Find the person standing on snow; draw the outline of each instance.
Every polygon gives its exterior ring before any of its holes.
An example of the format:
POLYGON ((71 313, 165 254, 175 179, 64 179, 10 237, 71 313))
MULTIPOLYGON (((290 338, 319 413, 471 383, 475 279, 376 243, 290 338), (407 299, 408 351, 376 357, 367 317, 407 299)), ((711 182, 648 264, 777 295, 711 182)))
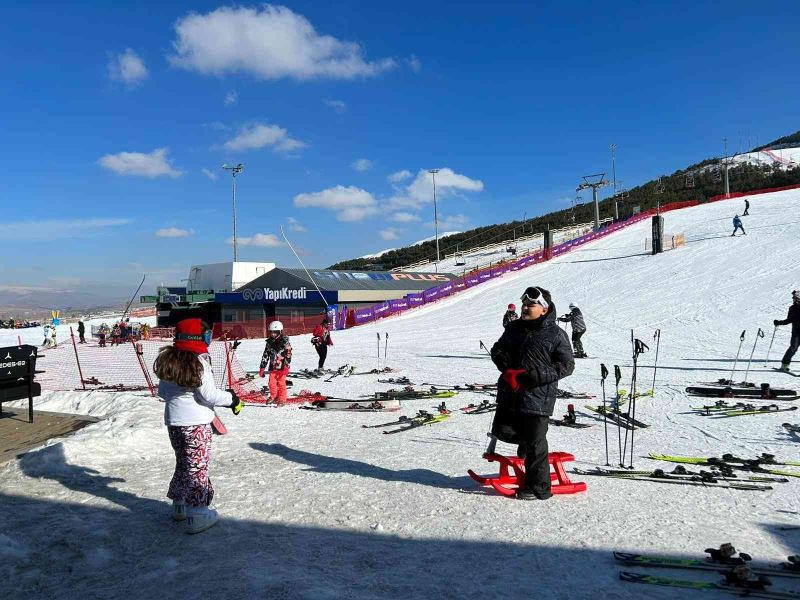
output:
POLYGON ((739 215, 735 215, 733 219, 734 230, 731 236, 735 236, 737 232, 740 228, 743 234, 743 235, 747 235, 743 227, 743 225, 739 215))
POLYGON ((84 344, 86 343, 85 336, 85 325, 82 320, 79 320, 77 328, 78 329, 79 337, 79 343, 84 344))
POLYGON ((507 310, 502 319, 503 328, 507 328, 508 324, 518 319, 519 317, 516 312, 516 305, 512 303, 507 306, 507 310))
POLYGON ((330 333, 330 323, 328 317, 324 317, 320 324, 315 327, 312 333, 311 343, 313 344, 319 357, 318 366, 318 370, 322 371, 327 355, 328 347, 333 345, 332 339, 330 333))
POLYGON ((586 331, 586 325, 582 313, 578 307, 572 303, 569 303, 570 312, 558 318, 559 322, 570 322, 572 326, 572 342, 575 358, 586 358, 587 356, 582 345, 581 338, 586 331))
POLYGON ((268 370, 270 378, 268 382, 271 400, 279 405, 285 404, 287 396, 286 379, 289 372, 292 355, 292 348, 288 336, 284 335, 282 322, 274 321, 269 324, 269 336, 267 340, 260 364, 259 376, 263 378, 268 370))
POLYGON ((750 204, 748 199, 746 199, 744 200, 745 204, 745 209, 742 216, 748 216, 749 214, 749 210, 750 204))
POLYGON ((44 338, 42 346, 43 348, 49 347, 50 337, 50 326, 49 324, 45 324, 43 328, 43 332, 44 338))
POLYGON ((556 324, 556 308, 548 291, 539 287, 528 287, 522 296, 521 318, 508 324, 499 340, 493 345, 490 354, 501 375, 498 380, 497 408, 492 426, 492 435, 504 442, 518 444, 518 456, 525 459, 525 483, 517 492, 517 498, 522 500, 547 499, 552 496, 546 434, 556 401, 559 380, 570 375, 574 369, 574 361, 567 334, 556 324))
POLYGON ((795 290, 791 293, 793 302, 788 311, 786 320, 773 320, 775 327, 779 326, 791 324, 792 326, 790 345, 782 358, 780 370, 789 372, 791 361, 800 346, 800 290, 795 290))
POLYGON ((214 406, 230 407, 236 416, 244 405, 232 391, 223 391, 216 388, 208 348, 211 338, 211 332, 207 325, 195 317, 177 322, 174 345, 162 348, 153 366, 154 371, 160 380, 158 394, 165 402, 164 419, 175 456, 176 464, 167 495, 173 502, 172 518, 176 521, 187 521, 187 534, 199 533, 213 526, 218 520, 218 512, 210 507, 215 492, 208 474, 211 455, 212 423, 215 417, 214 406))

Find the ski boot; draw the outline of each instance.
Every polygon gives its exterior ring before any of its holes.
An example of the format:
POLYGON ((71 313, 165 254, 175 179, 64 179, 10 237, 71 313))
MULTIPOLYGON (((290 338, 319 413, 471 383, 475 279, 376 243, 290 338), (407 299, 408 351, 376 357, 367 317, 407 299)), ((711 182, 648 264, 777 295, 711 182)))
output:
POLYGON ((741 552, 737 558, 736 555, 736 549, 729 543, 724 543, 717 549, 710 548, 705 550, 712 562, 731 565, 742 565, 751 560, 750 555, 741 552))
MULTIPOLYGON (((752 572, 746 564, 736 565, 732 570, 725 572, 725 579, 726 585, 747 590, 762 591, 767 589, 767 586, 771 586, 772 582, 764 575, 760 575, 753 579, 752 572)), ((746 596, 747 592, 740 595, 746 596)))
POLYGON ((573 425, 576 424, 576 415, 575 410, 573 404, 568 404, 568 412, 564 415, 562 419, 564 423, 573 425))
POLYGON ((790 363, 782 363, 780 367, 776 370, 783 372, 789 373, 790 371, 790 363))

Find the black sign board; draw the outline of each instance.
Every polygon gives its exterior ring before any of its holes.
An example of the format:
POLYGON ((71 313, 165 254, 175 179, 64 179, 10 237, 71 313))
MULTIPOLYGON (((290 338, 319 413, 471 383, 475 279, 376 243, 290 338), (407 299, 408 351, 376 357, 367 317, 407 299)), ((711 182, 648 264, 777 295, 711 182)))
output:
POLYGON ((37 350, 35 346, 28 345, 0 348, 0 415, 2 415, 2 402, 23 399, 27 397, 29 401, 29 422, 33 422, 33 397, 41 395, 41 386, 34 381, 37 350))

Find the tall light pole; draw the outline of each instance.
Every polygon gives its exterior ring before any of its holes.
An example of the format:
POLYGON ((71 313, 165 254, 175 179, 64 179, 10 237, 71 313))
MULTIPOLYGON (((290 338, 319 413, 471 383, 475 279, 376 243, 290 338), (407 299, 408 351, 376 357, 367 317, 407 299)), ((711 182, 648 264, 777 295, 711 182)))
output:
POLYGON ((433 186, 433 195, 434 207, 435 227, 436 251, 436 257, 435 272, 439 273, 438 272, 438 263, 440 259, 439 245, 438 230, 438 214, 436 198, 436 193, 435 174, 439 172, 439 169, 430 169, 429 172, 432 176, 433 186))
POLYGON ((226 164, 222 164, 222 168, 231 172, 232 178, 232 201, 233 223, 233 259, 236 263, 238 259, 237 240, 236 204, 236 176, 243 171, 243 164, 240 163, 234 166, 230 166, 226 164))
POLYGON ((615 151, 617 146, 614 142, 610 146, 612 161, 612 175, 614 195, 615 199, 614 200, 615 222, 619 220, 617 196, 617 187, 615 169, 615 151))

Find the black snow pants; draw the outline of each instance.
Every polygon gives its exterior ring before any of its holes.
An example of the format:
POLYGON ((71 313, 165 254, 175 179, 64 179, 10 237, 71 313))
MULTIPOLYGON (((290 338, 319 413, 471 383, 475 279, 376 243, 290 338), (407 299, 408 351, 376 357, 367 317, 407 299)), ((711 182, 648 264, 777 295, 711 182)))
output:
POLYGON ((325 361, 327 356, 328 348, 326 344, 322 343, 315 346, 315 348, 319 357, 318 365, 318 369, 323 369, 325 361))
POLYGON ((572 341, 574 353, 577 356, 582 356, 586 354, 582 345, 581 338, 586 331, 578 331, 572 330, 572 341))
POLYGON ((525 490, 533 492, 536 496, 545 499, 551 496, 551 486, 550 471, 548 459, 549 450, 546 436, 548 431, 549 417, 537 415, 522 414, 518 416, 521 427, 520 432, 522 439, 518 449, 518 456, 525 459, 525 490))
POLYGON ((800 328, 793 328, 791 339, 789 347, 785 353, 782 360, 782 364, 790 364, 793 357, 797 351, 800 346, 800 328))

